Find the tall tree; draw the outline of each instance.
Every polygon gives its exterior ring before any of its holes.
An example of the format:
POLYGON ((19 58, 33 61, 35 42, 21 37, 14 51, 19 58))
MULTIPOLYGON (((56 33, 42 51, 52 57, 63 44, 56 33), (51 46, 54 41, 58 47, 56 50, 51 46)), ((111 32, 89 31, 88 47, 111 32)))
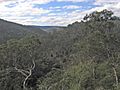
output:
POLYGON ((86 14, 86 15, 83 19, 83 20, 88 21, 102 21, 106 20, 104 21, 112 19, 113 12, 109 10, 105 9, 104 10, 99 12, 97 11, 95 11, 89 14, 90 15, 86 14))

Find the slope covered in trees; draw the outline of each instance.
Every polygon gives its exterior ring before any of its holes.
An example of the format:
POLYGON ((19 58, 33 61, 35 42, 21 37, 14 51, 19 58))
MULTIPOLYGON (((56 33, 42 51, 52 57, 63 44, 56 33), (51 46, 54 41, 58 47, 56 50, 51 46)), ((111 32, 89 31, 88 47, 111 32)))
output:
POLYGON ((18 24, 10 22, 0 19, 0 43, 6 42, 8 40, 17 38, 15 39, 19 39, 25 36, 27 36, 33 34, 38 34, 39 33, 41 35, 46 34, 46 32, 40 29, 41 28, 37 29, 34 27, 30 27, 18 24))
POLYGON ((10 40, 5 43, 0 45, 0 65, 1 63, 0 70, 0 90, 120 90, 120 21, 118 17, 114 18, 113 13, 107 10, 104 10, 100 12, 94 12, 90 14, 85 16, 84 21, 74 23, 70 25, 62 30, 47 34, 48 35, 43 38, 34 35, 25 37, 19 40, 10 40))

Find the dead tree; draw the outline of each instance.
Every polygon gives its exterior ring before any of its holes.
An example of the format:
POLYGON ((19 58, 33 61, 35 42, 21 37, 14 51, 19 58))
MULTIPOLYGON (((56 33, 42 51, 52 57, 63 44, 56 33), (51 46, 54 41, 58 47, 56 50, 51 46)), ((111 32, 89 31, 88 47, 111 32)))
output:
POLYGON ((23 90, 27 90, 26 84, 27 80, 31 77, 32 73, 32 72, 35 68, 35 61, 33 59, 32 63, 31 67, 30 67, 26 70, 18 68, 16 64, 15 66, 15 70, 20 73, 25 77, 23 84, 23 90))

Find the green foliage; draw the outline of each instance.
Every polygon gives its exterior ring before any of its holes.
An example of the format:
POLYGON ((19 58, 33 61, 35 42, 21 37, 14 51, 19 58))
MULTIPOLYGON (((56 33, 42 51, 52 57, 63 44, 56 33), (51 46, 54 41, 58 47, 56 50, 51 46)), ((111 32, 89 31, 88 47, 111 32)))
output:
POLYGON ((23 90, 23 83, 25 80, 25 76, 16 70, 15 67, 21 69, 25 72, 30 70, 34 60, 35 64, 35 68, 31 71, 31 75, 27 80, 25 85, 27 90, 119 90, 120 88, 120 22, 115 16, 113 20, 112 11, 104 10, 100 12, 94 12, 87 16, 90 17, 84 17, 89 21, 83 22, 76 22, 61 30, 50 33, 43 37, 42 38, 39 34, 31 36, 27 36, 18 40, 14 39, 10 40, 5 43, 0 45, 0 90, 23 90))
MULTIPOLYGON (((111 20, 112 18, 113 12, 106 9, 99 12, 97 11, 92 12, 91 14, 87 15, 83 18, 84 20, 93 21, 98 21, 111 20)), ((116 18, 114 17, 114 19, 118 19, 116 18)))

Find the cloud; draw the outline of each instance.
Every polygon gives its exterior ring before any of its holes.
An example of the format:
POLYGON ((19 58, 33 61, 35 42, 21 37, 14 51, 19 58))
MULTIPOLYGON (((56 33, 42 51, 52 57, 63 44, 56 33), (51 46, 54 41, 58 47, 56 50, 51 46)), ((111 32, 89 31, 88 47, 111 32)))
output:
MULTIPOLYGON (((13 0, 0 0, 0 2, 7 2, 7 1, 13 1, 13 0)), ((15 0, 14 1, 15 1, 15 0)))
POLYGON ((53 7, 49 7, 50 10, 56 10, 59 11, 57 10, 68 9, 78 9, 82 8, 82 6, 74 5, 64 5, 66 6, 61 6, 53 7))
POLYGON ((100 10, 105 9, 112 10, 113 11, 115 15, 120 16, 120 12, 119 14, 120 10, 120 0, 96 0, 94 3, 94 5, 98 5, 100 6, 93 9, 96 10, 100 10))
POLYGON ((49 11, 50 10, 45 10, 42 8, 37 9, 39 8, 33 8, 33 3, 31 2, 17 3, 17 5, 15 5, 15 6, 11 8, 7 7, 7 5, 9 5, 13 3, 13 1, 10 2, 8 2, 0 4, 0 9, 1 15, 4 14, 2 15, 6 14, 7 16, 7 12, 8 13, 12 15, 16 15, 19 16, 23 15, 21 16, 28 14, 39 14, 48 13, 49 11))
POLYGON ((83 6, 71 5, 65 5, 67 6, 63 6, 63 9, 78 9, 82 7, 83 6))
MULTIPOLYGON (((66 5, 62 7, 57 6, 55 7, 47 8, 49 9, 37 8, 33 7, 35 3, 36 4, 45 4, 53 1, 55 0, 21 0, 17 1, 19 0, 15 0, 7 1, 7 0, 2 3, 0 3, 0 13, 1 11, 0 17, 7 20, 15 22, 22 24, 32 25, 30 24, 39 25, 66 25, 71 22, 74 21, 71 17, 72 16, 68 14, 70 13, 65 12, 61 12, 61 9, 77 9, 81 8, 81 6, 73 5, 66 5), (59 13, 54 13, 54 11, 59 11, 59 13), (53 11, 53 13, 51 13, 49 12, 53 11), (45 16, 42 15, 45 14, 45 16), (53 9, 55 10, 52 10, 53 9)), ((68 0, 70 1, 72 0, 68 0)))
POLYGON ((49 3, 50 2, 55 0, 0 0, 0 2, 8 2, 12 1, 19 2, 31 2, 41 4, 49 3))
MULTIPOLYGON (((1 18, 11 21, 23 24, 29 24, 29 23, 25 21, 30 21, 31 20, 37 16, 39 17, 43 14, 46 14, 50 12, 50 10, 45 9, 41 8, 37 9, 39 8, 33 8, 33 2, 32 1, 26 2, 20 2, 20 1, 16 3, 18 4, 12 7, 8 7, 8 5, 10 5, 16 2, 17 0, 16 1, 12 1, 0 3, 0 14, 1 12, 0 17, 1 18)), ((24 0, 20 0, 22 1, 24 0)))
POLYGON ((94 4, 97 5, 101 5, 112 4, 116 4, 120 2, 120 0, 96 0, 94 4))
POLYGON ((30 1, 34 4, 46 4, 51 2, 55 0, 32 0, 30 1))
POLYGON ((72 23, 76 21, 80 21, 87 13, 90 13, 97 10, 98 11, 102 11, 100 10, 107 9, 111 10, 116 14, 114 15, 120 16, 120 4, 119 0, 109 0, 109 3, 108 0, 95 0, 95 1, 90 3, 85 6, 80 2, 82 2, 86 4, 87 2, 84 1, 90 1, 88 0, 0 0, 0 18, 7 19, 5 20, 16 22, 21 24, 30 25, 51 25, 56 26, 54 25, 60 26, 58 25, 65 26, 72 23), (66 2, 66 4, 62 5, 60 5, 64 2, 66 2), (91 8, 85 8, 89 6, 90 4, 91 6, 91 8), (55 5, 51 4, 50 2, 54 2, 55 5), (40 6, 37 7, 34 7, 36 4, 40 6), (74 3, 74 2, 78 2, 79 3, 74 3), (43 6, 45 7, 42 7, 43 6))
POLYGON ((58 0, 56 1, 63 2, 83 2, 87 0, 58 0))

